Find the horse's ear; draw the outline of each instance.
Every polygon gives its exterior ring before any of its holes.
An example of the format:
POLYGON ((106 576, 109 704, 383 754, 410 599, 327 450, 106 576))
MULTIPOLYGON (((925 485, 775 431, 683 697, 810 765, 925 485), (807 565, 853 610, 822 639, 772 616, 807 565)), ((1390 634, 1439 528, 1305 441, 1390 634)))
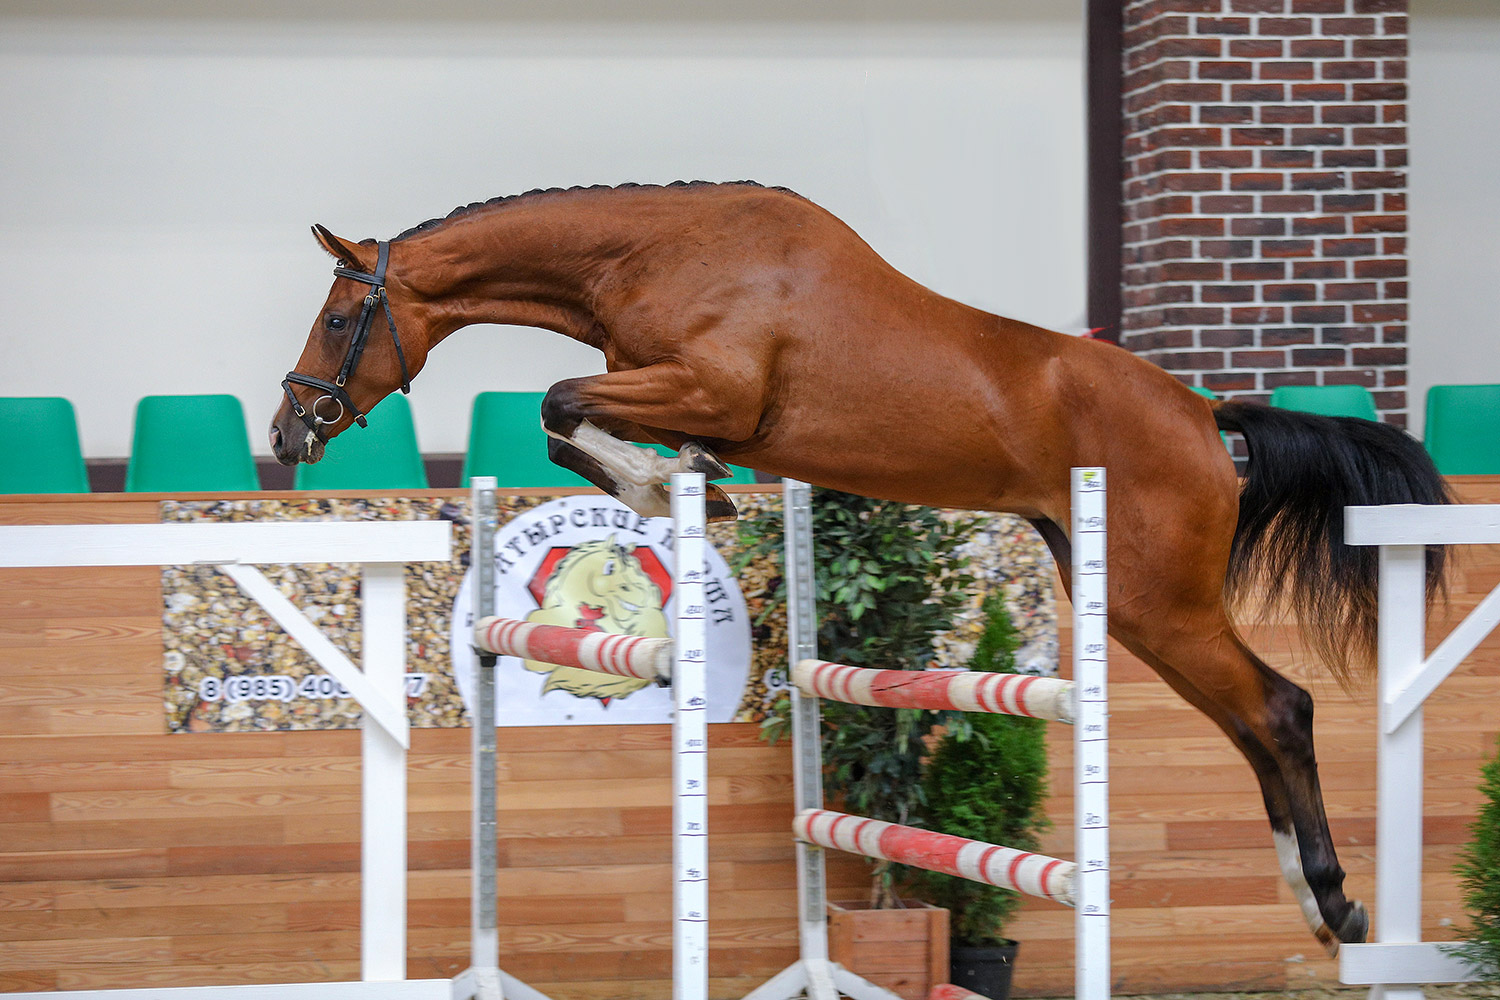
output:
POLYGON ((373 264, 373 259, 368 263, 361 254, 359 245, 349 243, 336 236, 323 226, 316 224, 312 226, 313 234, 321 246, 344 266, 368 269, 367 264, 373 264))

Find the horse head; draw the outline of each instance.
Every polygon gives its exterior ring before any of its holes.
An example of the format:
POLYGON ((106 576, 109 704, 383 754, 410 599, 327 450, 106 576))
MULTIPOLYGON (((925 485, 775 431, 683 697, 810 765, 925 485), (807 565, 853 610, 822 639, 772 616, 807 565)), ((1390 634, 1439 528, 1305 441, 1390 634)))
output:
POLYGON ((367 240, 355 244, 341 239, 320 225, 312 227, 319 244, 337 260, 334 282, 311 330, 299 361, 283 383, 284 398, 268 430, 273 453, 282 464, 314 463, 323 457, 326 442, 356 423, 366 425, 365 414, 396 387, 409 392, 410 379, 423 367, 427 351, 427 316, 411 287, 389 268, 391 244, 367 240))

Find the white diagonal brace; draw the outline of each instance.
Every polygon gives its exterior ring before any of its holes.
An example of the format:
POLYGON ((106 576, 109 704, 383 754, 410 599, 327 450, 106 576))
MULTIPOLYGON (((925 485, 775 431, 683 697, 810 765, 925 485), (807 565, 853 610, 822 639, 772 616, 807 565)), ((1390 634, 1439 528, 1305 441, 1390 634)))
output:
POLYGON ((247 595, 255 599, 314 660, 348 690, 368 715, 405 749, 410 746, 409 725, 403 705, 398 707, 383 696, 345 654, 255 567, 241 563, 226 563, 216 567, 231 577, 247 595))
POLYGON ((1402 725, 1438 687, 1500 622, 1500 586, 1490 592, 1426 659, 1419 672, 1409 685, 1395 693, 1390 699, 1385 719, 1386 732, 1391 732, 1402 725))

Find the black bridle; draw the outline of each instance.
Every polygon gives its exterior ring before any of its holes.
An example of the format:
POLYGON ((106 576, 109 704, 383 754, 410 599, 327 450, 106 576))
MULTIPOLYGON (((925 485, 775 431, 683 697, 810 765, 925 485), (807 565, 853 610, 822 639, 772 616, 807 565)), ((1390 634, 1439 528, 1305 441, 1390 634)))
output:
POLYGON ((366 345, 374 318, 377 303, 382 304, 401 368, 403 393, 410 393, 410 381, 407 367, 386 291, 385 278, 389 254, 389 241, 377 243, 378 251, 377 263, 373 274, 343 266, 343 261, 333 270, 336 276, 347 278, 373 286, 365 298, 342 365, 333 382, 294 371, 288 373, 281 384, 294 412, 320 441, 328 442, 320 427, 336 424, 347 410, 361 427, 367 427, 366 416, 355 405, 344 387, 347 380, 354 372, 366 345), (292 382, 322 390, 323 394, 308 409, 302 406, 292 389, 292 382), (318 413, 319 405, 326 399, 333 399, 340 407, 339 413, 332 419, 322 418, 318 413))

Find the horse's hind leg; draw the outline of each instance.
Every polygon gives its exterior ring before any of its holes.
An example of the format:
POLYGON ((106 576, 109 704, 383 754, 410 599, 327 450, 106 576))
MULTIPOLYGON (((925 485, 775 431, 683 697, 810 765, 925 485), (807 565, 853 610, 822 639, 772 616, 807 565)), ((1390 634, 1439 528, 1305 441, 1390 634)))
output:
POLYGON ((1202 629, 1175 622, 1169 635, 1159 627, 1121 630, 1120 640, 1150 664, 1179 693, 1218 724, 1247 758, 1260 783, 1281 867, 1312 931, 1332 955, 1340 943, 1364 941, 1369 921, 1362 904, 1348 900, 1343 893, 1344 871, 1340 868, 1327 822, 1317 771, 1312 735, 1313 703, 1306 691, 1277 674, 1243 645, 1221 614, 1204 616, 1202 629))

